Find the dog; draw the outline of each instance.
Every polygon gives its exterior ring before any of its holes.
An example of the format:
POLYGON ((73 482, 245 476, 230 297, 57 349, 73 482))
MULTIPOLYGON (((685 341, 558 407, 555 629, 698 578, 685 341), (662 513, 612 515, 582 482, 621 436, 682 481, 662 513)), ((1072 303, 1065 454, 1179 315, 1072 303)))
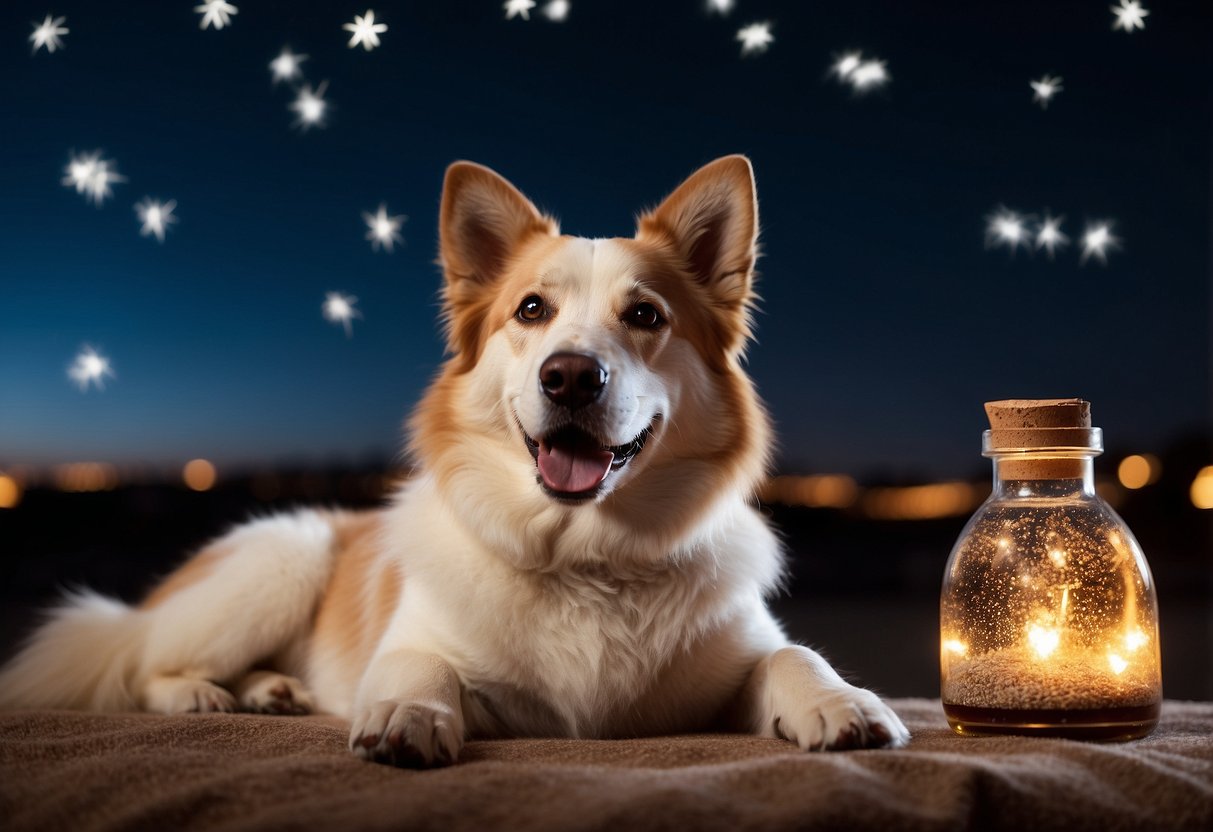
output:
POLYGON ((777 538, 751 502, 768 462, 772 428, 741 360, 751 338, 758 221, 754 179, 749 159, 734 154, 704 165, 654 209, 641 215, 633 238, 591 239, 568 236, 502 176, 471 162, 456 162, 446 171, 440 211, 440 256, 447 359, 411 418, 409 449, 417 470, 377 511, 301 510, 251 521, 202 549, 133 607, 92 593, 70 595, 0 673, 0 707, 336 714, 351 721, 349 749, 365 759, 411 767, 453 764, 467 738, 542 736, 612 738, 720 729, 784 738, 807 750, 902 746, 910 737, 900 719, 875 694, 845 682, 818 653, 789 641, 763 602, 782 580, 783 558, 777 538))

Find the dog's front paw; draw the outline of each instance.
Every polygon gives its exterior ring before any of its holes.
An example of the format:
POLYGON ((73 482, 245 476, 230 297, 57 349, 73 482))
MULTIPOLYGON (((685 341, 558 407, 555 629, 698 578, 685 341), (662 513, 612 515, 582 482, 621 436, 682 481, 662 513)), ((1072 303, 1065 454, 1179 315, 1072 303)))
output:
POLYGON ((141 698, 141 704, 145 710, 164 714, 231 712, 236 710, 236 701, 232 694, 225 689, 209 681, 185 676, 156 676, 146 682, 141 698))
POLYGON ((313 712, 313 700, 301 681, 293 677, 270 671, 252 671, 237 683, 233 691, 241 710, 254 713, 281 715, 305 715, 313 712))
POLYGON ((804 750, 835 750, 905 746, 911 735, 896 714, 871 691, 847 685, 843 688, 825 689, 790 703, 786 703, 777 712, 770 727, 775 735, 795 742, 804 750))
POLYGON ((446 705, 384 700, 366 707, 353 724, 350 737, 350 749, 364 759, 403 767, 414 768, 448 765, 456 761, 463 742, 462 718, 446 705))

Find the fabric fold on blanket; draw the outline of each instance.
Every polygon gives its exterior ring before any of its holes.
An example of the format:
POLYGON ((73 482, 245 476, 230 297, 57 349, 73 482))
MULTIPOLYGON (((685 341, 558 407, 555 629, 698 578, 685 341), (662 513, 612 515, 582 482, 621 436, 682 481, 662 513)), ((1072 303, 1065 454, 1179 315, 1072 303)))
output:
POLYGON ((1139 741, 1111 744, 1020 737, 962 738, 950 733, 937 700, 890 699, 914 737, 907 749, 803 754, 788 742, 735 735, 698 735, 606 741, 542 739, 469 742, 456 767, 409 772, 362 762, 346 751, 347 724, 335 718, 206 714, 171 716, 28 712, 0 714, 0 824, 5 830, 232 829, 628 829, 877 829, 952 830, 956 829, 1175 830, 1213 829, 1213 703, 1166 702, 1157 732, 1139 741))

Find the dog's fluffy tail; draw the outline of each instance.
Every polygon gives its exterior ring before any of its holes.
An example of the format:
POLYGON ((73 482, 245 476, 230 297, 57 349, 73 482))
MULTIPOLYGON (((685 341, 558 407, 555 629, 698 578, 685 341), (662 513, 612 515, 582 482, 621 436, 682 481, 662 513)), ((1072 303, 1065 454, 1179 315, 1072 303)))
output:
POLYGON ((131 679, 138 669, 147 623, 146 615, 119 601, 85 590, 69 591, 61 605, 48 611, 46 621, 34 631, 25 645, 0 671, 0 709, 51 708, 109 711, 131 710, 135 705, 131 679))

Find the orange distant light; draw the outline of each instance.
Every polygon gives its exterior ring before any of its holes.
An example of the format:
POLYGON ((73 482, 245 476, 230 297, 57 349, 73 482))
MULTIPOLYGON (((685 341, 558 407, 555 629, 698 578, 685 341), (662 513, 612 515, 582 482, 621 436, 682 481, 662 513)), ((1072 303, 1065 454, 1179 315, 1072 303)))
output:
POLYGON ((903 487, 889 487, 872 489, 864 496, 863 509, 870 518, 881 520, 926 520, 961 515, 970 511, 984 499, 987 493, 985 485, 977 485, 964 482, 943 482, 931 484, 903 487))
POLYGON ((853 478, 842 474, 826 474, 807 476, 781 475, 767 481, 761 492, 761 499, 768 502, 774 502, 792 506, 844 509, 852 505, 858 497, 859 489, 853 478))
POLYGON ((20 501, 22 496, 20 484, 13 478, 0 473, 0 509, 6 509, 16 507, 20 501))
POLYGON ((109 463, 87 462, 61 464, 55 470, 55 481, 60 490, 68 492, 91 492, 112 490, 118 483, 118 476, 115 467, 109 463))
POLYGON ((193 491, 206 491, 212 488, 216 480, 216 468, 209 460, 199 458, 190 461, 184 466, 182 475, 185 485, 193 491))
POLYGON ((808 482, 806 505, 818 507, 839 508, 847 508, 854 503, 858 495, 858 487, 854 479, 849 476, 840 474, 833 474, 806 478, 808 482))
POLYGON ((1157 457, 1150 454, 1143 455, 1131 455, 1123 459, 1118 468, 1118 479, 1124 487, 1133 490, 1139 489, 1156 482, 1161 472, 1161 465, 1157 457))
POLYGON ((1200 509, 1213 509, 1213 465, 1202 468, 1193 481, 1190 488, 1190 497, 1193 505, 1200 509))

